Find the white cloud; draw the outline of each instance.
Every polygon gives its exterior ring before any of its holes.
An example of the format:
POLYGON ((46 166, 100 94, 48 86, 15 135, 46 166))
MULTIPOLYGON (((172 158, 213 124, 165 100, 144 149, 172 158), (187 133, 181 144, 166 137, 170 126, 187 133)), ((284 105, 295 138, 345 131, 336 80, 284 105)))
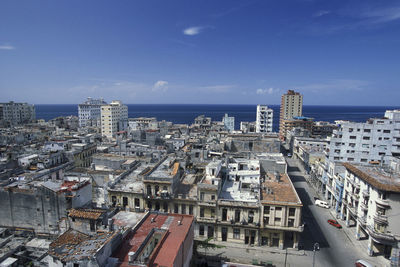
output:
POLYGON ((378 9, 374 9, 366 11, 361 13, 361 17, 367 18, 369 23, 374 24, 384 23, 400 19, 400 6, 396 7, 389 7, 378 9))
POLYGON ((269 94, 269 95, 279 92, 279 89, 277 88, 271 88, 273 87, 269 88, 263 89, 260 88, 256 90, 256 94, 259 95, 264 95, 269 94))
POLYGON ((0 50, 13 50, 16 48, 14 46, 6 44, 2 45, 0 45, 0 50))
POLYGON ((330 11, 326 10, 320 10, 313 14, 313 17, 320 17, 328 14, 331 13, 330 11))
POLYGON ((168 83, 169 82, 160 80, 156 82, 153 86, 152 90, 155 91, 163 91, 163 92, 167 91, 168 87, 168 83))
POLYGON ((205 27, 197 26, 195 27, 190 27, 183 30, 183 34, 187 35, 192 36, 199 34, 204 28, 205 27))

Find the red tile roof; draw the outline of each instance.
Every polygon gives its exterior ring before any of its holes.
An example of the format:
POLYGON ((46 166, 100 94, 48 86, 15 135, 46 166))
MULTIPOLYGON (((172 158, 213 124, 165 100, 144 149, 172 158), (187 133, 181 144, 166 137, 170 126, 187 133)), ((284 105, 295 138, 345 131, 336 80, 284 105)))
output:
POLYGON ((147 217, 136 231, 129 234, 122 243, 116 253, 113 257, 119 258, 120 266, 127 267, 131 267, 136 265, 129 265, 129 258, 128 253, 131 251, 136 252, 145 240, 150 231, 154 228, 160 229, 169 218, 172 219, 168 227, 168 233, 164 241, 160 246, 158 250, 154 249, 150 259, 153 263, 154 266, 173 266, 176 256, 182 243, 184 242, 193 223, 193 216, 189 215, 167 214, 158 214, 152 213, 147 217), (178 220, 183 223, 178 224, 178 220), (154 222, 152 222, 152 218, 154 218, 154 222))

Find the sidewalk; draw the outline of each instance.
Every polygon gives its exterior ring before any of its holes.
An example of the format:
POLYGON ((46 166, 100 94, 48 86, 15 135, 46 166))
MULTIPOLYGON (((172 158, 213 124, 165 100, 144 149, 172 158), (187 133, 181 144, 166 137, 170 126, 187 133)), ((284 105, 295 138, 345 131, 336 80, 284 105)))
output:
MULTIPOLYGON (((368 250, 368 240, 356 240, 356 227, 346 227, 345 220, 339 219, 335 211, 330 208, 329 211, 333 218, 340 222, 342 226, 342 230, 353 245, 355 247, 364 255, 366 260, 372 263, 377 264, 377 266, 390 266, 390 261, 382 256, 369 256, 367 252, 368 250)), ((315 187, 313 183, 309 180, 309 176, 298 162, 296 160, 296 164, 304 175, 305 179, 316 196, 321 199, 325 199, 315 187)))

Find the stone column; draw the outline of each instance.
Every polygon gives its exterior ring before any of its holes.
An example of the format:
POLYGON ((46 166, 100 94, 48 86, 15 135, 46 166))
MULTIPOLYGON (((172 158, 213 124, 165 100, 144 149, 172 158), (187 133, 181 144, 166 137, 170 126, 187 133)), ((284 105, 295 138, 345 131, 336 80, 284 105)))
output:
POLYGON ((346 226, 349 227, 350 223, 350 212, 348 208, 346 210, 346 226))
POLYGON ((368 241, 368 254, 369 256, 373 256, 374 252, 373 251, 373 241, 371 237, 372 236, 369 236, 368 241))
POLYGON ((282 230, 279 235, 279 249, 283 249, 284 247, 284 233, 282 230))
POLYGON ((357 220, 356 225, 356 239, 359 240, 360 240, 361 229, 360 224, 357 220))
POLYGON ((298 248, 298 242, 299 242, 298 238, 298 234, 299 233, 295 232, 293 234, 293 248, 296 248, 294 249, 298 248))

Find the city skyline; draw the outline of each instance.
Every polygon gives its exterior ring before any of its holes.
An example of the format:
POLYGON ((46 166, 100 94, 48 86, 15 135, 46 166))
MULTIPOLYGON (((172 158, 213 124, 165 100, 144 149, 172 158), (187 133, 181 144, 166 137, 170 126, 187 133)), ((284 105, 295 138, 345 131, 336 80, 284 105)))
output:
POLYGON ((396 106, 400 95, 398 74, 400 54, 396 51, 399 44, 400 5, 395 1, 378 2, 374 1, 332 2, 299 0, 288 3, 259 1, 224 1, 180 2, 176 1, 124 2, 89 1, 85 2, 28 2, 2 1, 0 9, 0 98, 2 102, 12 101, 39 104, 68 104, 79 103, 88 96, 103 97, 109 101, 119 99, 128 104, 279 104, 281 95, 291 88, 304 94, 304 105, 353 105, 396 106))

